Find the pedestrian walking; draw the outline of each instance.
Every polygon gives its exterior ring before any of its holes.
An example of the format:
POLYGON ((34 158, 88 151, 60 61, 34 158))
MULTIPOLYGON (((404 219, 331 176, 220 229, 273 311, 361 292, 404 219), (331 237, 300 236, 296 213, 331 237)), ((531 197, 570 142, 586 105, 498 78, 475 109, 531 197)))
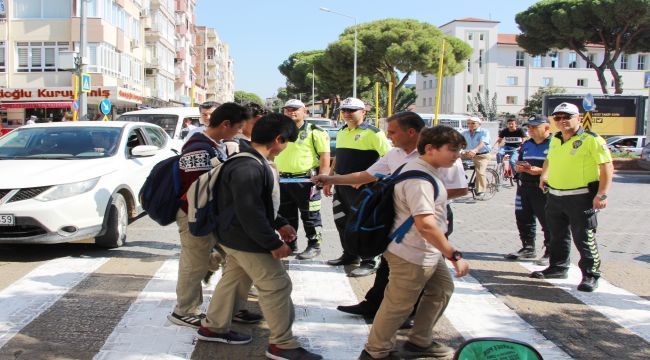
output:
MULTIPOLYGON (((305 121, 306 111, 304 103, 297 99, 291 99, 285 103, 283 110, 284 114, 293 120, 298 130, 298 136, 296 140, 288 143, 286 149, 274 159, 280 175, 281 204, 279 212, 294 228, 298 229, 298 215, 300 215, 307 239, 307 246, 304 251, 297 255, 296 259, 312 259, 321 253, 320 245, 322 240, 321 191, 308 180, 313 176, 319 174, 328 174, 330 170, 330 153, 329 134, 323 129, 305 121)), ((297 241, 289 244, 293 252, 297 252, 297 241)))
POLYGON ((540 265, 548 265, 550 235, 545 216, 546 195, 539 187, 539 182, 544 162, 548 152, 551 139, 548 121, 545 116, 538 114, 529 118, 526 124, 530 138, 523 143, 520 149, 515 167, 517 172, 517 189, 515 201, 515 216, 520 239, 522 244, 521 249, 516 252, 505 255, 505 259, 512 260, 533 259, 537 256, 535 244, 536 232, 536 219, 540 222, 544 236, 544 254, 536 263, 540 265))
POLYGON ((406 180, 395 185, 393 198, 396 212, 393 231, 411 216, 414 220, 414 225, 406 234, 400 243, 391 242, 384 254, 390 269, 389 281, 385 291, 384 298, 376 315, 366 345, 359 359, 386 359, 395 345, 396 332, 413 310, 419 294, 423 293, 415 314, 414 325, 403 348, 408 357, 445 357, 453 354, 452 348, 432 340, 433 328, 443 313, 455 288, 444 258, 450 260, 456 271, 456 277, 466 276, 470 265, 463 259, 462 254, 451 246, 444 234, 447 228, 446 219, 447 193, 439 179, 439 169, 453 166, 466 144, 464 137, 451 127, 439 126, 424 129, 420 134, 417 146, 419 158, 409 162, 404 166, 403 171, 416 170, 423 171, 433 176, 438 184, 438 194, 434 194, 434 187, 428 181, 421 179, 406 180))
POLYGON ((319 355, 314 354, 301 347, 294 337, 292 331, 295 312, 291 298, 292 282, 281 260, 291 254, 291 249, 286 242, 295 241, 296 235, 295 229, 279 215, 280 193, 277 171, 271 161, 286 148, 288 143, 298 138, 298 131, 292 119, 280 114, 271 114, 261 117, 253 129, 251 147, 241 149, 256 158, 244 157, 223 166, 218 187, 217 209, 222 219, 216 231, 218 240, 227 254, 222 276, 215 290, 219 297, 213 297, 198 333, 199 340, 220 342, 230 344, 246 344, 252 340, 252 336, 231 330, 231 322, 234 309, 242 308, 241 302, 253 283, 259 292, 259 304, 266 319, 270 332, 266 356, 271 359, 322 359, 319 355))
POLYGON ((467 122, 468 130, 463 131, 463 135, 467 143, 467 149, 464 154, 464 158, 473 160, 476 172, 476 191, 477 195, 481 195, 485 190, 487 186, 486 171, 489 160, 489 154, 491 150, 490 143, 490 136, 488 130, 481 128, 482 120, 477 117, 473 116, 468 118, 467 122))
MULTIPOLYGON (((357 98, 347 98, 341 102, 340 107, 345 124, 337 134, 336 149, 336 157, 332 165, 331 175, 337 174, 344 175, 366 170, 375 162, 389 151, 391 147, 384 133, 376 127, 364 122, 366 111, 365 104, 357 98)), ((352 204, 363 189, 346 185, 335 185, 334 190, 333 205, 334 219, 342 246, 345 241, 345 231, 348 215, 351 211, 352 204)), ((349 276, 364 276, 372 274, 376 271, 378 264, 378 258, 366 258, 361 260, 360 266, 351 272, 349 276)), ((359 263, 359 257, 344 252, 339 258, 327 261, 329 265, 346 265, 359 263)), ((327 196, 332 195, 331 186, 324 186, 324 192, 327 196)))
POLYGON ((600 275, 600 258, 596 240, 597 212, 607 206, 607 194, 612 184, 613 170, 611 154, 604 139, 597 134, 583 128, 577 106, 569 103, 562 103, 554 109, 552 114, 559 131, 553 135, 540 179, 540 187, 548 186, 549 194, 546 209, 546 219, 550 233, 550 252, 549 265, 545 270, 532 272, 531 277, 538 278, 566 278, 570 261, 571 237, 580 254, 579 266, 582 273, 582 280, 576 289, 580 291, 591 292, 597 288, 600 275))

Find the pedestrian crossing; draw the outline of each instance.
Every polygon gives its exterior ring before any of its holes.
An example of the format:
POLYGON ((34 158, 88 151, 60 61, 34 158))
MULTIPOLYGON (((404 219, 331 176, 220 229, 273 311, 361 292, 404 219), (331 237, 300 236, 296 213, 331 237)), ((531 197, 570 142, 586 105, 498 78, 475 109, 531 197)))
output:
MULTIPOLYGON (((296 308, 296 318, 293 329, 294 334, 305 347, 329 359, 342 360, 356 358, 366 342, 370 327, 363 319, 336 311, 336 305, 357 303, 358 299, 342 267, 330 267, 323 262, 288 260, 287 267, 293 282, 292 298, 296 308)), ((163 262, 142 290, 94 356, 95 360, 118 359, 136 360, 145 359, 179 359, 202 358, 193 356, 197 345, 196 330, 171 324, 165 319, 175 305, 175 292, 178 264, 178 258, 169 258, 163 262)), ((494 336, 512 338, 532 344, 548 360, 572 359, 571 353, 545 336, 545 331, 530 324, 500 296, 496 296, 473 276, 455 280, 455 292, 444 315, 453 326, 453 330, 466 339, 477 337, 494 336)), ((105 258, 80 258, 66 257, 48 261, 0 291, 0 350, 26 326, 56 303, 60 298, 111 259, 105 258)), ((599 312, 618 325, 650 343, 650 302, 636 295, 602 280, 598 291, 592 294, 577 292, 576 287, 580 280, 580 270, 572 266, 568 280, 545 280, 552 286, 570 294, 587 308, 599 312)), ((213 289, 220 276, 218 271, 204 291, 207 305, 213 289)), ((528 271, 539 270, 536 265, 522 262, 518 264, 528 271)))

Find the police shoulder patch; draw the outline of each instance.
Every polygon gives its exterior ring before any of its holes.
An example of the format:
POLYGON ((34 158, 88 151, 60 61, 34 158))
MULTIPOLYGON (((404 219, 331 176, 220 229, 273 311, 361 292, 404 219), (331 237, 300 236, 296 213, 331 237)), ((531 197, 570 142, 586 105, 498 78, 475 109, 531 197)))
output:
POLYGON ((596 133, 589 130, 585 130, 585 134, 586 133, 594 137, 598 137, 600 136, 596 133))
POLYGON ((313 132, 313 130, 325 131, 327 131, 321 127, 320 126, 315 124, 311 124, 311 128, 313 132))

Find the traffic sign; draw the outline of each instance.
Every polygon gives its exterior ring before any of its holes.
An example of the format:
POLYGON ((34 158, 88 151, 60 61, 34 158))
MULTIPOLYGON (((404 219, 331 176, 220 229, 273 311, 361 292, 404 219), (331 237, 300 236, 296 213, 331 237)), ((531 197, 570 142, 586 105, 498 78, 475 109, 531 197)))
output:
POLYGON ((86 73, 83 73, 82 76, 81 92, 90 92, 91 90, 91 78, 90 74, 86 73))
POLYGON ((646 71, 645 73, 644 82, 644 88, 650 89, 650 71, 646 71))
POLYGON ((78 108, 79 110, 79 102, 80 101, 76 100, 74 101, 73 101, 72 105, 73 109, 77 110, 78 108))
POLYGON ((583 97, 582 105, 585 111, 590 111, 594 109, 595 107, 595 101, 593 96, 590 92, 583 97))
POLYGON ((108 115, 111 111, 111 103, 109 99, 105 99, 100 102, 100 112, 105 115, 108 115))

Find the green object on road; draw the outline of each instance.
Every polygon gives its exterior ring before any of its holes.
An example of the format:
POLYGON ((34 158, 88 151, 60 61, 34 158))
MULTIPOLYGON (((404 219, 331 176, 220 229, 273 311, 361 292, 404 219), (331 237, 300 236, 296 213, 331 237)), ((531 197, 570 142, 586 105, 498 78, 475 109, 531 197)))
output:
POLYGON ((454 360, 542 360, 542 357, 532 346, 525 343, 510 339, 488 338, 479 338, 470 340, 463 344, 455 356, 454 360))

